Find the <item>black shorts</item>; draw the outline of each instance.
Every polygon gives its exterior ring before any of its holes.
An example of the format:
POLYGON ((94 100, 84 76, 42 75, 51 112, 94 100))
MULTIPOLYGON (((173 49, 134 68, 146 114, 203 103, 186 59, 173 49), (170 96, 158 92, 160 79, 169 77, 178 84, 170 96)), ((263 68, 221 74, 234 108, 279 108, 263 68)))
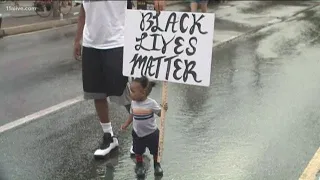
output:
POLYGON ((141 155, 145 153, 146 148, 148 148, 150 152, 150 154, 155 155, 159 154, 158 153, 159 135, 159 129, 158 129, 154 132, 144 137, 138 137, 134 130, 132 130, 133 144, 133 151, 137 154, 141 155))
POLYGON ((84 99, 104 99, 109 96, 121 96, 125 89, 128 81, 128 77, 123 76, 122 72, 123 66, 123 47, 111 49, 102 50, 93 48, 83 47, 82 58, 82 75, 84 95, 84 99))

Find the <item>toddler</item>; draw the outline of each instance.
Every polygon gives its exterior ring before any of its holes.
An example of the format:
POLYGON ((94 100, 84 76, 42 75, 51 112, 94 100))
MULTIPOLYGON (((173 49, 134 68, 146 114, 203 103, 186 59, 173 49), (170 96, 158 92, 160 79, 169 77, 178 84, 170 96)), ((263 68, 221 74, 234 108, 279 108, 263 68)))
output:
MULTIPOLYGON (((143 166, 143 159, 142 155, 146 152, 145 151, 147 147, 153 156, 154 162, 154 174, 157 176, 163 176, 163 171, 160 165, 157 161, 158 148, 159 140, 159 131, 154 114, 161 116, 161 109, 156 101, 148 97, 152 89, 155 85, 155 83, 149 81, 147 77, 142 77, 140 78, 134 78, 130 86, 131 96, 132 100, 129 118, 121 127, 122 130, 125 130, 133 121, 132 139, 133 137, 133 151, 134 151, 137 163, 136 166, 135 171, 138 177, 145 177, 145 170, 143 166)), ((163 109, 167 110, 167 104, 165 104, 163 109)))

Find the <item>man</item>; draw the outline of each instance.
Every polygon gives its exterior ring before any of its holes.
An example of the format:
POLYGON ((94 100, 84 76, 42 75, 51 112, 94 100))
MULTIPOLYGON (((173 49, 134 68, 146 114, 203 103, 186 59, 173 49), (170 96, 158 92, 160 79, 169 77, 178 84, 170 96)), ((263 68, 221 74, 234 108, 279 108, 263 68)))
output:
MULTIPOLYGON (((128 78, 122 75, 124 39, 125 17, 125 13, 127 6, 127 1, 94 1, 84 0, 81 5, 78 22, 78 28, 74 44, 74 56, 77 57, 81 56, 81 47, 80 43, 82 39, 83 50, 82 51, 82 76, 83 82, 84 98, 88 100, 93 99, 96 111, 99 118, 104 133, 103 137, 103 141, 99 149, 94 152, 94 156, 97 158, 102 158, 110 152, 110 151, 118 146, 118 140, 114 135, 109 115, 107 96, 112 101, 122 102, 121 105, 126 105, 127 111, 130 107, 129 100, 129 90, 125 87, 127 87, 128 78)), ((158 1, 154 1, 155 8, 158 12, 163 10, 165 4, 164 1, 158 1)))

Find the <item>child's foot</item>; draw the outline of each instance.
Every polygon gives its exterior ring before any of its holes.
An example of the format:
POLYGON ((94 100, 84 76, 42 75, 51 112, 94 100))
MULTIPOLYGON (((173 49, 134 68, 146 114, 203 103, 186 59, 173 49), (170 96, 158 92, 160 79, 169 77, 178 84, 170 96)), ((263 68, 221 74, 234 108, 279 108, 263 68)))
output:
POLYGON ((109 154, 111 150, 115 149, 119 144, 118 145, 118 141, 116 137, 112 137, 110 133, 104 133, 103 140, 103 141, 99 149, 97 149, 94 153, 94 157, 97 158, 103 158, 108 154, 109 154))
POLYGON ((155 176, 163 176, 163 171, 161 167, 160 163, 154 163, 154 172, 155 176))
POLYGON ((137 163, 136 165, 135 172, 138 178, 144 178, 145 176, 145 170, 143 164, 144 163, 137 163))

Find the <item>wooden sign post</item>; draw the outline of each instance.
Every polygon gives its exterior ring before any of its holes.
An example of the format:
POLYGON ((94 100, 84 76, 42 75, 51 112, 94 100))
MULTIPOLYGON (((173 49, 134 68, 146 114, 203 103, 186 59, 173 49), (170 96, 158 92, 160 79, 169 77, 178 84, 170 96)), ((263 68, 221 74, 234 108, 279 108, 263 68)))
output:
MULTIPOLYGON (((161 163, 163 149, 164 145, 164 138, 165 126, 165 122, 166 112, 162 106, 160 121, 160 125, 159 130, 160 131, 159 136, 159 144, 158 151, 157 162, 161 163)), ((167 103, 168 95, 168 84, 167 82, 163 82, 162 85, 162 105, 166 104, 167 103)))
MULTIPOLYGON (((136 10, 126 10, 126 20, 123 71, 123 76, 134 77, 146 76, 153 80, 162 81, 162 105, 166 104, 168 99, 168 82, 178 83, 201 86, 209 86, 210 82, 212 55, 212 48, 214 28, 214 22, 215 16, 211 13, 196 13, 176 12, 162 11, 159 15, 153 10, 136 10)), ((159 131, 160 129, 159 142, 158 157, 157 161, 160 162, 163 155, 165 124, 166 111, 162 108, 159 131)), ((139 7, 147 8, 147 6, 141 2, 139 7)))

